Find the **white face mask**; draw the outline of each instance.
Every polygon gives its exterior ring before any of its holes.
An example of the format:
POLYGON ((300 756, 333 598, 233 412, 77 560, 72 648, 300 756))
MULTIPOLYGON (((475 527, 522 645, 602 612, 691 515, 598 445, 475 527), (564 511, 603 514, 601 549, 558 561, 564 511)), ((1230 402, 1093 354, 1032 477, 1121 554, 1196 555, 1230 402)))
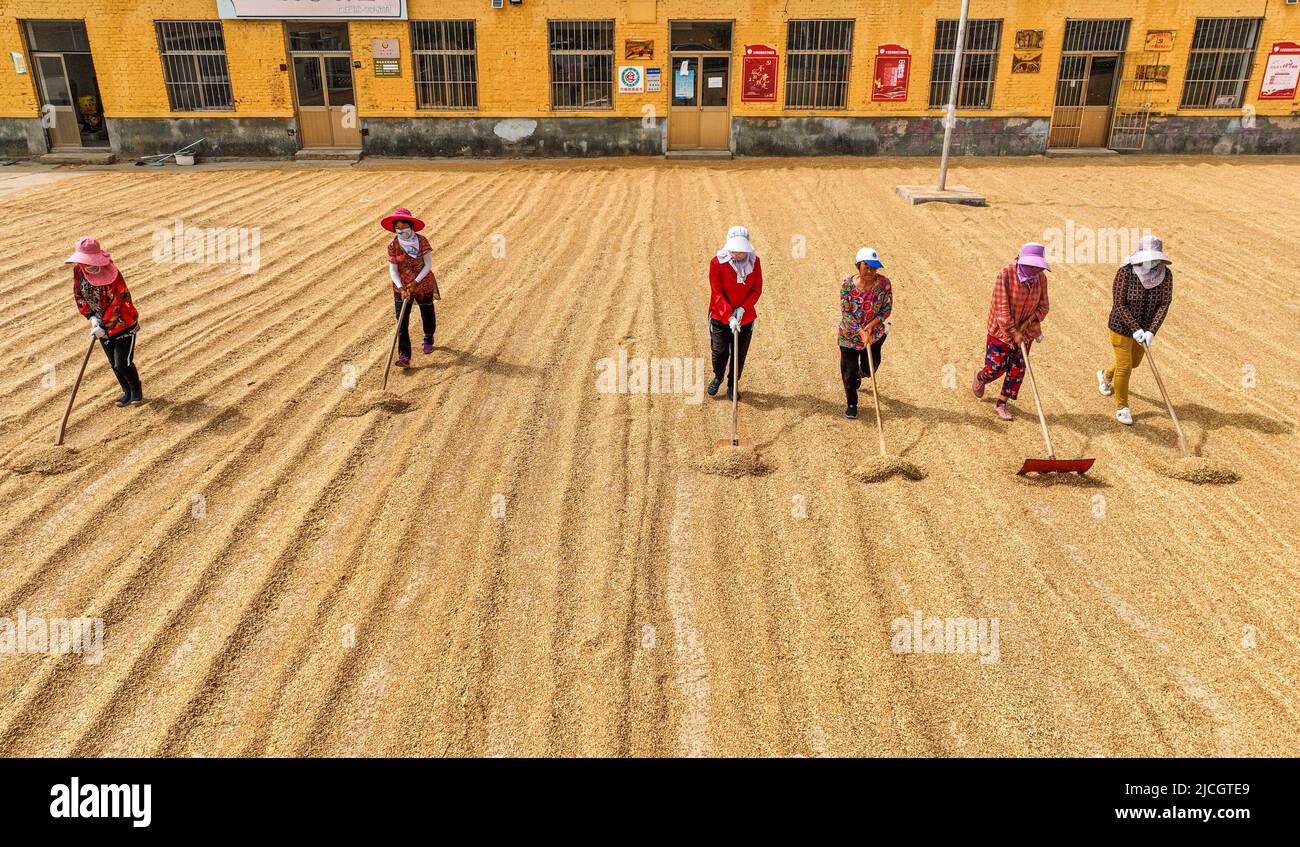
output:
POLYGON ((1146 273, 1152 273, 1159 264, 1159 260, 1152 260, 1139 263, 1139 267, 1146 273))

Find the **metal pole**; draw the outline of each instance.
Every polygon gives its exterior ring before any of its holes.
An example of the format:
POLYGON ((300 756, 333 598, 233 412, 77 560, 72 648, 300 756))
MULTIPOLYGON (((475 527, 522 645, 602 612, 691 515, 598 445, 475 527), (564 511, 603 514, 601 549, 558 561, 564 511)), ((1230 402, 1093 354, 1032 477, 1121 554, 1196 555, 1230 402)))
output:
POLYGON ((964 42, 969 10, 969 0, 962 0, 962 4, 956 37, 956 44, 946 116, 944 138, 939 178, 937 188, 941 191, 945 190, 951 140, 955 118, 964 48, 964 42))

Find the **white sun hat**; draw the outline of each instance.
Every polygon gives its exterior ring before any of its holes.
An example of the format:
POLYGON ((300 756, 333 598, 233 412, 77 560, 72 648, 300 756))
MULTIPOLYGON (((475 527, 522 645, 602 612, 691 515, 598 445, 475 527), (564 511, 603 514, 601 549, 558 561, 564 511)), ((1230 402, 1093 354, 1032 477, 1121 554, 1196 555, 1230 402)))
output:
POLYGON ((745 235, 729 235, 723 249, 730 253, 754 253, 755 249, 749 240, 745 235))
POLYGON ((750 234, 746 226, 732 226, 727 233, 727 239, 738 235, 748 239, 750 234))
POLYGON ((860 263, 865 262, 872 268, 884 268, 879 258, 877 250, 869 247, 863 247, 857 253, 855 260, 855 266, 860 263))
POLYGON ((1137 251, 1127 258, 1126 264, 1133 265, 1148 261, 1160 261, 1172 264, 1172 260, 1163 252, 1163 243, 1161 239, 1155 236, 1144 236, 1139 241, 1137 251))

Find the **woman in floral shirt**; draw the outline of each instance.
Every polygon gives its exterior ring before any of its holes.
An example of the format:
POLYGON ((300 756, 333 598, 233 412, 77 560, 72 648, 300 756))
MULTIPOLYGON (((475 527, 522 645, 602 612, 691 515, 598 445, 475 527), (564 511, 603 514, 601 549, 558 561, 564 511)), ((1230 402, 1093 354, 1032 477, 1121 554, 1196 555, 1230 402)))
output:
POLYGON ((381 220, 381 226, 395 234, 395 238, 389 243, 387 251, 395 314, 401 322, 399 332, 399 355, 395 363, 399 367, 409 367, 412 350, 409 332, 410 311, 404 308, 407 300, 413 298, 420 311, 424 334, 422 352, 427 355, 433 352, 436 327, 436 313, 434 303, 441 296, 432 269, 432 253, 430 244, 424 236, 418 234, 425 226, 424 222, 413 216, 408 208, 399 208, 381 220))
POLYGON ((872 369, 878 370, 881 362, 881 351, 889 330, 888 323, 892 313, 892 287, 889 279, 877 271, 883 267, 875 249, 863 247, 856 256, 857 273, 844 278, 840 289, 841 315, 838 336, 840 351, 840 367, 846 398, 845 417, 852 419, 857 417, 858 391, 864 374, 869 374, 872 369))
POLYGON ((143 404, 142 382, 134 362, 135 341, 138 330, 138 313, 122 275, 110 257, 95 238, 83 237, 76 242, 75 251, 64 263, 73 265, 73 297, 79 312, 90 321, 92 336, 99 340, 123 393, 114 403, 120 407, 143 404))

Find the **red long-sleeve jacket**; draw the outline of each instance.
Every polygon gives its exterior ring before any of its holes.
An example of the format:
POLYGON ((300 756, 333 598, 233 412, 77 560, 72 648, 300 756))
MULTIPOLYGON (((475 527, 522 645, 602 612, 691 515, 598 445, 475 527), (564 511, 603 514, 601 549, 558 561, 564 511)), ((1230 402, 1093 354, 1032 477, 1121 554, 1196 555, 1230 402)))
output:
POLYGON ((753 269, 742 285, 738 280, 736 270, 728 263, 721 263, 715 255, 710 263, 709 272, 711 291, 709 317, 724 323, 729 321, 735 308, 740 307, 746 309, 741 324, 750 324, 756 317, 756 304, 761 295, 763 282, 760 259, 756 256, 753 269))

